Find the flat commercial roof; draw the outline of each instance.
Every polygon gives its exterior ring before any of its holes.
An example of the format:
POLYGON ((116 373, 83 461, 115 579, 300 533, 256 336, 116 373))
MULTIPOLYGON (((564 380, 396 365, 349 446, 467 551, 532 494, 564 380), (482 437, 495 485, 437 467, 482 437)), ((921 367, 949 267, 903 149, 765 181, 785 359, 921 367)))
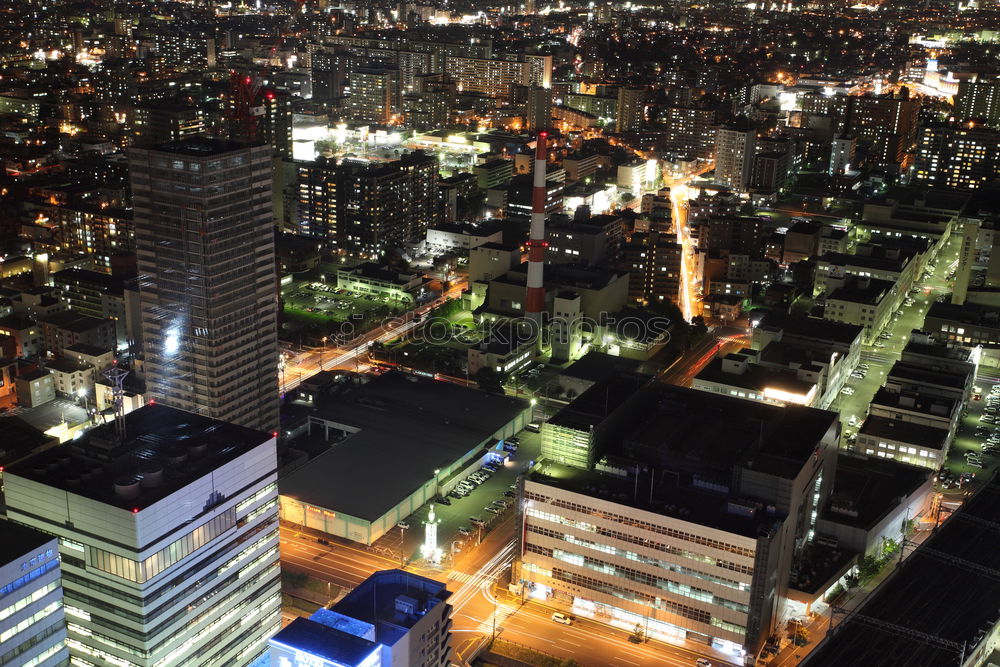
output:
POLYGON ((29 527, 4 519, 0 519, 0 567, 26 556, 37 555, 36 551, 46 544, 56 539, 54 536, 46 534, 29 527))
POLYGON ((870 415, 866 419, 860 430, 859 434, 922 446, 930 449, 943 450, 948 440, 948 430, 930 426, 870 415))
POLYGON ((901 498, 908 497, 927 481, 932 472, 931 470, 883 458, 861 456, 839 451, 837 458, 836 474, 832 491, 822 518, 841 524, 869 528, 899 506, 901 498), (833 510, 833 505, 851 510, 856 516, 833 510))
POLYGON ((838 418, 834 412, 800 406, 778 406, 674 386, 662 385, 653 388, 655 406, 627 438, 629 447, 640 445, 652 448, 658 457, 666 457, 708 470, 713 468, 728 471, 741 462, 747 468, 790 479, 795 477, 814 454, 819 443, 838 418))
POLYGON ((997 527, 996 507, 1000 504, 1000 482, 995 474, 988 482, 911 554, 852 616, 834 620, 832 633, 801 663, 810 667, 841 667, 845 665, 959 667, 984 637, 1000 621, 1000 575, 1000 531, 997 527))
POLYGON ((125 416, 126 440, 119 444, 113 424, 99 426, 86 432, 71 444, 49 449, 12 464, 5 473, 31 480, 109 505, 130 509, 147 507, 267 441, 270 434, 219 421, 203 416, 157 404, 145 406, 125 416), (143 487, 136 498, 122 498, 115 493, 113 484, 136 479, 157 468, 162 472, 162 482, 150 488, 143 487), (168 460, 182 457, 184 463, 172 463, 168 460))
POLYGON ((379 647, 376 643, 310 619, 298 617, 271 639, 274 644, 321 658, 329 664, 357 666, 379 647))
POLYGON ((530 407, 528 401, 459 386, 453 383, 389 372, 358 386, 347 387, 330 397, 321 397, 310 419, 340 424, 359 430, 289 475, 281 482, 280 491, 282 495, 368 521, 374 522, 434 477, 434 470, 444 469, 471 452, 530 407))
POLYGON ((816 385, 810 382, 799 379, 794 371, 787 369, 762 366, 751 363, 744 374, 730 373, 722 371, 723 359, 715 358, 695 376, 697 380, 750 389, 763 393, 764 389, 771 388, 802 396, 807 395, 816 385))

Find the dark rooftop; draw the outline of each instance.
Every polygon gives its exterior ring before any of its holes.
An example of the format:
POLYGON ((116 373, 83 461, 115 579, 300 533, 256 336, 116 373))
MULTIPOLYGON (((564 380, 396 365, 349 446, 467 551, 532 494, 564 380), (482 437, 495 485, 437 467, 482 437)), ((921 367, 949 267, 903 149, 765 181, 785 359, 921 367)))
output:
POLYGON ((620 477, 595 471, 589 471, 544 460, 527 475, 530 481, 598 498, 605 498, 624 505, 669 516, 754 539, 785 517, 779 513, 767 511, 752 504, 745 508, 742 502, 731 505, 732 498, 726 494, 716 493, 693 487, 678 485, 671 474, 666 476, 651 489, 648 479, 637 485, 634 477, 620 477))
POLYGON ((902 421, 873 415, 868 415, 859 431, 859 435, 864 435, 917 445, 930 449, 943 450, 948 440, 949 430, 933 427, 928 425, 902 421))
POLYGON ((837 523, 864 528, 870 528, 899 506, 899 499, 908 497, 929 480, 932 470, 888 459, 860 456, 839 451, 833 489, 822 517, 837 523))
POLYGON ((42 322, 58 328, 75 332, 86 332, 106 324, 109 320, 101 318, 96 318, 78 313, 74 311, 64 311, 40 318, 41 323, 42 322))
POLYGON ((47 485, 110 505, 130 509, 147 507, 267 441, 272 435, 157 404, 145 406, 125 416, 127 439, 119 445, 112 425, 99 426, 86 432, 70 445, 49 449, 11 465, 5 473, 47 485), (133 498, 121 497, 115 493, 114 484, 135 481, 158 470, 162 471, 162 481, 151 488, 143 487, 138 496, 133 498), (183 463, 170 462, 184 457, 183 463))
POLYGON ((562 376, 595 382, 603 380, 621 371, 635 371, 640 365, 639 361, 594 351, 590 351, 561 372, 562 376))
POLYGON ((813 454, 830 429, 836 427, 836 413, 802 406, 778 406, 669 385, 658 385, 650 389, 649 406, 645 417, 617 444, 621 454, 655 465, 695 471, 702 477, 715 477, 729 481, 733 467, 739 466, 788 479, 794 478, 813 454))
POLYGON ((234 141, 203 137, 196 137, 157 145, 153 150, 196 158, 206 158, 250 148, 249 145, 234 141))
POLYGON ((468 388, 447 382, 390 372, 371 379, 364 385, 345 387, 333 396, 319 398, 314 413, 315 418, 341 424, 357 432, 288 475, 282 482, 282 494, 361 519, 376 520, 434 476, 434 470, 445 468, 483 445, 499 430, 529 407, 528 401, 468 388))
POLYGON ((862 333, 864 327, 843 323, 832 322, 815 318, 801 317, 793 317, 782 311, 770 311, 764 317, 758 326, 770 327, 783 330, 786 336, 817 340, 821 341, 825 340, 847 345, 853 343, 862 333))
POLYGON ((829 295, 828 300, 835 300, 872 305, 877 305, 888 295, 894 285, 891 281, 875 279, 861 279, 852 276, 845 281, 844 285, 836 289, 829 295))
POLYGON ((996 508, 1000 502, 1000 483, 995 476, 959 509, 928 539, 911 554, 853 615, 834 622, 833 632, 801 663, 808 667, 842 667, 846 665, 863 665, 867 667, 897 667, 911 666, 958 667, 964 663, 961 657, 969 658, 1000 619, 997 602, 1000 597, 1000 578, 994 574, 1000 569, 1000 532, 996 528, 996 508))
POLYGON ((451 594, 443 583, 398 569, 376 571, 329 610, 356 620, 376 626, 376 641, 390 647, 430 609, 445 602, 451 594), (397 596, 406 596, 415 602, 417 613, 406 613, 396 608, 395 603, 397 596))
POLYGON ((41 532, 29 527, 4 519, 0 519, 0 566, 32 556, 37 555, 36 551, 48 543, 56 541, 56 537, 41 532))

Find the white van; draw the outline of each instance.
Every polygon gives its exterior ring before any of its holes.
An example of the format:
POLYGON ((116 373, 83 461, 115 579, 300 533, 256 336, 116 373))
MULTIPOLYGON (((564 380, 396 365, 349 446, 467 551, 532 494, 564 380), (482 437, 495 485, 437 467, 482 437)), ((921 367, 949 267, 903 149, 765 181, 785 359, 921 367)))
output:
POLYGON ((561 624, 568 625, 572 625, 572 620, 570 616, 564 613, 560 612, 556 612, 551 615, 551 620, 561 624))

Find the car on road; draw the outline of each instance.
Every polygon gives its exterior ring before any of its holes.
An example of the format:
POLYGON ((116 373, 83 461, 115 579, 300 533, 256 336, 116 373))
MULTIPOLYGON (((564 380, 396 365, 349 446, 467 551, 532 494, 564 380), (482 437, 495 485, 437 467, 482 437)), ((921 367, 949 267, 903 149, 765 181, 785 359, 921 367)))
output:
POLYGON ((554 612, 551 616, 551 620, 561 624, 568 625, 572 625, 572 617, 562 612, 554 612))
POLYGON ((696 667, 712 667, 712 663, 708 660, 704 658, 698 658, 695 663, 696 667))

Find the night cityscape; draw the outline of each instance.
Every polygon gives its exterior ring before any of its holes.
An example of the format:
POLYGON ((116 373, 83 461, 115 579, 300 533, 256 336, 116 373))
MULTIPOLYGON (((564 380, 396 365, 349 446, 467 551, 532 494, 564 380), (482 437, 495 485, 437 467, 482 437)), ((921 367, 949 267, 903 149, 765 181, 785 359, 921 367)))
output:
POLYGON ((997 0, 625 2, 569 0, 359 2, 355 0, 0 0, 0 667, 1000 667, 1000 254, 991 253, 1000 222, 1000 4, 997 0))

